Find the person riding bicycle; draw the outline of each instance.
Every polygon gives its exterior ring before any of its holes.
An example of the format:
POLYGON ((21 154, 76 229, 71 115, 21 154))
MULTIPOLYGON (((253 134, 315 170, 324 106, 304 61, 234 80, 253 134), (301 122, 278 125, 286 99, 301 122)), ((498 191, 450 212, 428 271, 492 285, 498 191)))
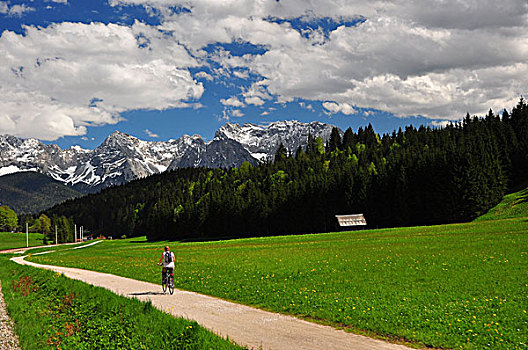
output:
POLYGON ((163 261, 162 278, 162 284, 164 284, 166 279, 166 273, 169 272, 171 277, 172 282, 173 280, 173 272, 175 267, 174 260, 175 262, 175 257, 174 253, 170 251, 169 246, 165 246, 164 251, 161 256, 159 260, 158 264, 160 267, 163 261))

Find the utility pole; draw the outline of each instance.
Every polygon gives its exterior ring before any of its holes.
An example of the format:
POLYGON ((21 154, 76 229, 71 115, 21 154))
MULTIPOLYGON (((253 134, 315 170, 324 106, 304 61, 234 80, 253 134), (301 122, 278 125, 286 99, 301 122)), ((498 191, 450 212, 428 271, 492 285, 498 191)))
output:
POLYGON ((57 225, 55 225, 55 237, 56 235, 55 245, 59 244, 58 243, 58 238, 57 229, 57 225))
POLYGON ((78 242, 77 241, 77 226, 75 223, 75 230, 74 243, 78 242))
POLYGON ((29 247, 29 241, 28 228, 28 224, 26 221, 26 247, 29 247))

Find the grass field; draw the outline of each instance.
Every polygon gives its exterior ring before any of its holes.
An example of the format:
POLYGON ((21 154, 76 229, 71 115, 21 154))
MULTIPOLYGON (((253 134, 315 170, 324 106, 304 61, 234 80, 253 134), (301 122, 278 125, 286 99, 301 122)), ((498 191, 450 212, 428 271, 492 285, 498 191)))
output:
MULTIPOLYGON (((175 276, 178 287, 275 311, 296 315, 328 324, 397 341, 402 340, 420 346, 473 349, 493 348, 516 349, 526 348, 528 329, 528 218, 516 218, 461 224, 296 236, 273 237, 202 243, 169 243, 177 258, 175 276)), ((107 242, 85 249, 31 257, 32 261, 97 270, 152 282, 160 282, 160 271, 156 263, 166 242, 151 243, 132 240, 107 242)))
MULTIPOLYGON (((19 248, 26 247, 26 233, 20 233, 0 232, 0 250, 19 248)), ((29 246, 37 246, 43 244, 43 235, 40 233, 29 233, 29 246)))
POLYGON ((109 291, 67 278, 54 272, 19 265, 9 261, 7 255, 0 255, 0 281, 9 313, 14 321, 22 349, 206 349, 241 349, 218 337, 201 327, 195 322, 173 317, 156 309, 150 304, 116 295, 109 291))

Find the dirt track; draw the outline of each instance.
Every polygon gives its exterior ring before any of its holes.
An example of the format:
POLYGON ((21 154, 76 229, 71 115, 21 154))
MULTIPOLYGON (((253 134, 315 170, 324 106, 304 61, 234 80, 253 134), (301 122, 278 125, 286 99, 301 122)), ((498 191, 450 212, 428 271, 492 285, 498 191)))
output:
POLYGON ((362 336, 348 333, 329 327, 308 322, 295 318, 229 302, 219 299, 191 292, 175 290, 174 295, 162 294, 160 285, 135 280, 108 274, 79 269, 37 264, 23 260, 25 257, 16 257, 11 259, 18 263, 48 269, 62 273, 68 277, 108 289, 118 294, 143 300, 151 300, 153 305, 163 311, 176 316, 194 320, 206 328, 224 337, 228 337, 240 345, 251 348, 276 349, 409 349, 401 345, 396 345, 362 336))

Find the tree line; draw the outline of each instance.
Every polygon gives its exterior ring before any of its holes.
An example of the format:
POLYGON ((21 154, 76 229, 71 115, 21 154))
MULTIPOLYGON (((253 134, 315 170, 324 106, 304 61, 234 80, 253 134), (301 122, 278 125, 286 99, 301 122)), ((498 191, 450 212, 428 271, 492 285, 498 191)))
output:
POLYGON ((336 214, 364 213, 370 227, 385 227, 439 224, 471 220, 484 213, 501 200, 506 190, 525 181, 528 168, 528 106, 523 98, 510 112, 504 110, 501 117, 490 111, 484 118, 472 117, 468 114, 461 122, 449 124, 445 128, 415 127, 411 126, 383 135, 377 134, 371 125, 354 131, 349 128, 343 134, 336 128, 325 145, 322 139, 309 136, 306 147, 290 152, 281 144, 277 150, 274 160, 255 166, 245 163, 238 168, 225 169, 185 168, 156 175, 65 202, 46 211, 52 221, 75 222, 90 228, 92 232, 118 237, 122 235, 146 235, 150 239, 196 240, 238 237, 325 232, 337 230, 336 214))

